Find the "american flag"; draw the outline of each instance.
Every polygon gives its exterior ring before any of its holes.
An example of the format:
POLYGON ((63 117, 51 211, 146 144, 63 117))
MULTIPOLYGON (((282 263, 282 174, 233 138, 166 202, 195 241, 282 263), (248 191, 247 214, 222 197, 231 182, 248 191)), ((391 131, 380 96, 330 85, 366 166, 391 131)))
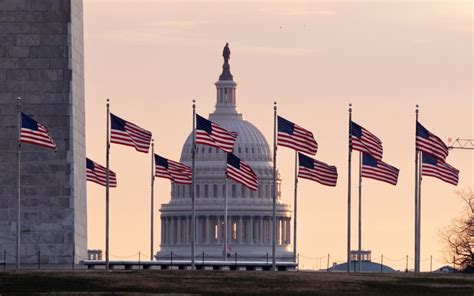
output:
POLYGON ((227 158, 226 175, 231 179, 249 188, 254 191, 256 191, 258 187, 258 183, 257 176, 251 167, 232 153, 228 153, 227 158))
POLYGON ((434 177, 451 184, 456 186, 458 184, 459 176, 459 170, 446 163, 441 159, 438 158, 434 155, 424 152, 422 154, 422 176, 429 176, 434 177))
POLYGON ((312 180, 324 185, 331 186, 336 186, 338 174, 337 173, 337 168, 311 158, 300 153, 298 153, 299 160, 299 164, 298 177, 307 179, 312 180))
POLYGON ((426 152, 435 156, 440 159, 445 160, 448 155, 449 151, 447 145, 438 137, 427 130, 424 126, 417 122, 416 127, 416 150, 426 152))
POLYGON ((35 121, 35 120, 23 113, 21 113, 21 124, 20 141, 26 143, 34 144, 40 146, 56 150, 56 145, 53 140, 48 133, 48 129, 42 124, 35 121))
MULTIPOLYGON (((87 180, 88 181, 94 182, 100 185, 105 186, 106 186, 106 172, 107 172, 106 168, 87 158, 86 158, 87 180)), ((109 187, 117 187, 117 181, 116 174, 110 170, 109 171, 109 187)))
POLYGON ((230 132, 216 124, 196 114, 196 144, 202 144, 207 145, 219 148, 223 150, 228 153, 232 153, 233 147, 237 136, 237 132, 230 132))
POLYGON ((309 131, 287 120, 282 117, 278 116, 278 130, 277 145, 283 146, 294 149, 298 151, 314 155, 317 153, 318 145, 313 136, 312 132, 309 131))
POLYGON ((166 178, 177 184, 192 184, 192 172, 191 168, 185 165, 175 161, 169 160, 156 154, 155 155, 155 176, 157 177, 166 178))
POLYGON ((361 173, 362 177, 369 178, 377 180, 386 182, 393 185, 397 184, 399 172, 399 169, 387 164, 380 160, 376 159, 367 153, 362 153, 362 164, 361 173))
POLYGON ((110 139, 111 143, 120 144, 133 147, 139 152, 148 153, 152 135, 152 133, 132 123, 126 121, 110 113, 111 119, 111 137, 110 139))
POLYGON ((368 153, 378 160, 382 160, 383 150, 382 143, 380 139, 361 126, 354 122, 351 122, 351 145, 352 149, 362 152, 368 153))

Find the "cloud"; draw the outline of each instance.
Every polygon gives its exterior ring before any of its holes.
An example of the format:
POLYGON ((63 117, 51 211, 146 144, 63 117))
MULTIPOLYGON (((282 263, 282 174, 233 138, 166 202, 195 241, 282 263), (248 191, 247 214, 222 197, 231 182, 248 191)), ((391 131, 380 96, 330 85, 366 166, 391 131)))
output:
POLYGON ((156 21, 141 23, 135 25, 123 27, 116 27, 110 30, 106 34, 96 35, 93 31, 91 35, 100 39, 104 38, 111 40, 128 43, 133 43, 142 45, 159 43, 160 40, 168 40, 166 41, 186 39, 188 34, 185 32, 190 32, 198 26, 204 24, 208 23, 208 21, 182 20, 164 20, 160 21, 156 21))
POLYGON ((260 9, 261 13, 270 14, 282 16, 317 16, 315 15, 324 16, 331 16, 336 14, 335 10, 328 9, 314 8, 302 7, 290 6, 286 7, 282 6, 274 6, 270 7, 265 7, 260 9))
POLYGON ((266 46, 244 45, 234 44, 232 46, 236 51, 245 53, 260 54, 264 54, 279 55, 286 56, 293 55, 291 56, 299 55, 303 55, 310 54, 315 52, 314 50, 302 48, 294 47, 270 47, 266 46))
POLYGON ((199 25, 208 23, 208 21, 182 20, 165 20, 161 21, 150 23, 150 27, 153 27, 158 29, 162 28, 171 29, 182 29, 180 30, 190 29, 195 27, 199 25))

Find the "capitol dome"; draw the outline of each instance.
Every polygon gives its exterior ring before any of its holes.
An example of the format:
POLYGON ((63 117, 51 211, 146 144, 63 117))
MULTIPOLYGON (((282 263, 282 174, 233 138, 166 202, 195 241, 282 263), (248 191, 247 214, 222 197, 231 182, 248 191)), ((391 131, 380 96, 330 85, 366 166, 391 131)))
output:
MULTIPOLYGON (((240 260, 262 260, 272 253, 272 203, 273 169, 271 148, 263 134, 251 123, 245 120, 237 110, 236 101, 236 84, 230 71, 230 65, 225 61, 222 73, 215 84, 217 89, 217 100, 214 112, 209 115, 209 120, 232 132, 237 132, 238 136, 234 146, 234 154, 250 165, 258 176, 258 191, 253 191, 229 179, 226 181, 225 171, 226 163, 226 153, 218 148, 198 144, 196 148, 195 165, 196 198, 195 202, 196 224, 195 255, 200 259, 204 256, 210 259, 224 259, 224 194, 227 189, 228 215, 228 253, 234 258, 236 253, 240 260)), ((170 202, 161 206, 161 239, 160 250, 156 256, 157 260, 165 258, 173 252, 175 258, 189 259, 191 252, 191 192, 192 186, 172 183, 170 202)), ((281 181, 277 172, 277 256, 279 260, 293 260, 291 249, 291 210, 289 206, 280 202, 280 187, 281 181)), ((192 131, 183 145, 180 162, 191 166, 192 158, 192 131)))
MULTIPOLYGON (((262 133, 251 123, 243 119, 241 115, 236 113, 235 116, 225 115, 223 116, 219 114, 212 113, 208 119, 216 123, 220 126, 230 131, 239 133, 234 146, 234 153, 242 159, 246 161, 254 161, 271 162, 272 158, 269 145, 262 133)), ((209 149, 209 146, 202 145, 198 145, 200 148, 196 155, 196 160, 220 160, 225 161, 225 152, 215 148, 209 149)), ((181 155, 181 162, 191 162, 192 132, 188 137, 183 147, 181 155)))

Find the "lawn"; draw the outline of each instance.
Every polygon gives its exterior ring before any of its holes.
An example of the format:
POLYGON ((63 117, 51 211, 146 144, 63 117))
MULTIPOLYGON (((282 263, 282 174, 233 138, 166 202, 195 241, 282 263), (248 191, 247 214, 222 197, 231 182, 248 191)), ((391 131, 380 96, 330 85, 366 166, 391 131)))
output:
POLYGON ((140 295, 164 293, 204 295, 361 295, 474 295, 474 276, 466 274, 421 274, 417 275, 410 273, 385 274, 375 273, 355 273, 351 274, 339 273, 306 272, 302 271, 294 272, 229 271, 161 271, 157 270, 123 271, 26 271, 16 272, 12 271, 0 273, 0 295, 27 295, 36 294, 63 295, 82 295, 86 294, 107 295, 113 293, 117 295, 140 295))

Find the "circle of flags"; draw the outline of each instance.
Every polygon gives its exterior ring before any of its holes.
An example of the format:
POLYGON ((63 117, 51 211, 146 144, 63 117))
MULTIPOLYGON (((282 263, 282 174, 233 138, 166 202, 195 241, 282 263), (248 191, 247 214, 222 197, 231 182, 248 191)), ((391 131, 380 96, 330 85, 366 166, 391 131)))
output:
MULTIPOLYGON (((194 186, 193 180, 195 145, 200 144, 215 147, 227 153, 225 176, 254 191, 258 190, 258 177, 252 167, 233 153, 234 144, 238 136, 237 132, 229 131, 199 115, 194 113, 193 142, 193 163, 192 167, 168 159, 154 153, 152 148, 152 183, 155 177, 165 178, 175 183, 194 186)), ((282 146, 295 150, 295 224, 296 222, 296 210, 297 178, 312 180, 326 186, 336 187, 338 174, 336 167, 312 158, 304 154, 316 155, 319 147, 312 132, 280 116, 276 116, 276 105, 275 109, 275 124, 274 161, 276 161, 276 145, 282 146)), ((108 112, 107 123, 107 162, 105 167, 87 158, 86 163, 87 180, 106 187, 108 199, 108 188, 117 187, 117 176, 109 168, 108 156, 110 143, 133 147, 139 152, 148 153, 152 139, 152 132, 108 112)), ((415 181, 417 189, 415 194, 416 204, 419 208, 421 176, 433 177, 453 185, 458 185, 460 171, 445 162, 449 152, 448 147, 442 140, 419 123, 417 109, 416 132, 416 149, 417 157, 416 168, 417 176, 415 181)), ((360 152, 360 183, 363 177, 397 185, 399 169, 382 161, 383 151, 382 140, 360 125, 352 121, 350 116, 349 127, 349 154, 354 150, 360 152)), ((46 126, 25 114, 19 109, 19 143, 29 143, 56 151, 57 147, 46 126)), ((415 220, 415 270, 419 271, 420 228, 419 209, 417 207, 415 220)), ((348 251, 350 251, 350 219, 348 226, 348 251)), ((295 226, 294 251, 296 255, 296 228, 295 226)), ((349 184, 349 214, 350 218, 350 182, 349 184)), ((106 254, 108 262, 108 243, 106 254)), ((21 145, 17 146, 20 154, 21 145)), ((275 248, 272 255, 275 256, 275 248)))

